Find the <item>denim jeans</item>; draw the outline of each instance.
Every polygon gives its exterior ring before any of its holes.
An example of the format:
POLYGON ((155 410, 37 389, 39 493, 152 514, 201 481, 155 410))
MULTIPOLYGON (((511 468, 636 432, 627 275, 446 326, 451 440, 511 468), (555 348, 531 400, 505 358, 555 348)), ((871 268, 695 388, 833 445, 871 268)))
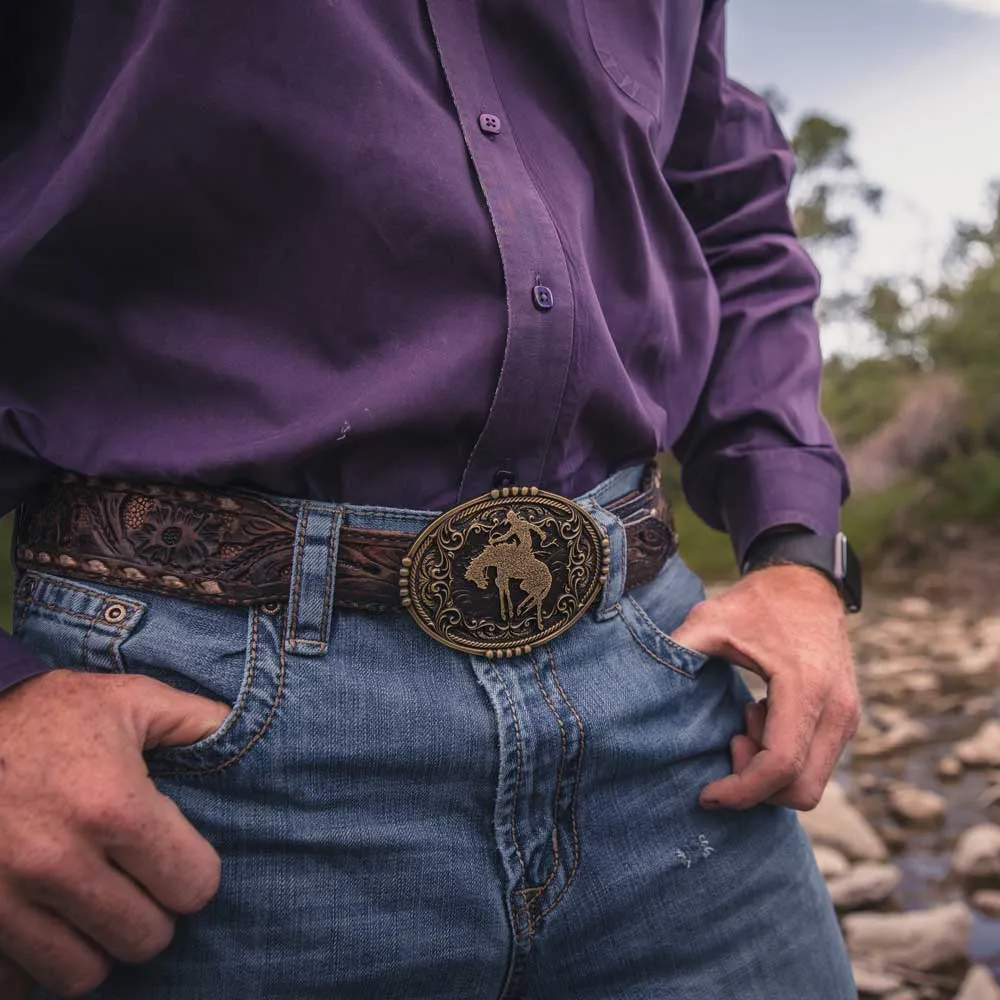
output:
POLYGON ((224 860, 221 890, 205 911, 179 921, 175 940, 158 959, 140 966, 120 966, 93 996, 109 1000, 320 1000, 531 998, 535 1000, 593 1000, 688 997, 710 1000, 846 1000, 857 997, 830 901, 794 813, 765 805, 742 813, 702 811, 699 789, 730 770, 729 740, 740 729, 747 692, 731 665, 676 645, 668 635, 703 596, 702 584, 677 556, 650 583, 625 595, 623 525, 600 506, 636 484, 640 470, 630 468, 581 498, 611 539, 611 573, 597 606, 564 635, 526 656, 494 661, 455 652, 431 640, 404 613, 333 610, 330 567, 341 525, 417 532, 432 514, 283 500, 298 516, 300 542, 290 601, 277 607, 223 608, 31 572, 18 582, 15 632, 49 662, 89 671, 136 672, 234 705, 220 730, 195 745, 151 752, 147 762, 157 784, 216 847, 224 860))

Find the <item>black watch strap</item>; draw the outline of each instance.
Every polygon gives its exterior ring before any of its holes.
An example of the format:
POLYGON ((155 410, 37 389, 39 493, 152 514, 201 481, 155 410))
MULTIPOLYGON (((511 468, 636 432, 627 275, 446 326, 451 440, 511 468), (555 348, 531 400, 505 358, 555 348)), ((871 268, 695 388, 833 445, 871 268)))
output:
POLYGON ((823 536, 804 531, 767 534, 752 544, 742 567, 743 574, 768 566, 781 565, 800 565, 812 568, 824 574, 835 585, 843 600, 847 611, 852 613, 860 610, 862 605, 862 576, 860 564, 845 535, 823 536))

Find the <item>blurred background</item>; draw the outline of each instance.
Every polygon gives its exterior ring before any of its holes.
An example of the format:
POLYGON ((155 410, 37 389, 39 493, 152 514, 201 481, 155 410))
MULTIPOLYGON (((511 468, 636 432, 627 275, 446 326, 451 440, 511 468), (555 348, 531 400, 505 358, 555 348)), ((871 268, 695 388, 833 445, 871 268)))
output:
MULTIPOLYGON (((729 51, 731 75, 768 95, 794 144, 800 167, 793 198, 798 227, 824 273, 825 294, 820 307, 826 363, 822 405, 846 453, 855 491, 844 513, 845 528, 868 567, 867 610, 851 623, 866 707, 864 724, 843 762, 838 781, 817 811, 804 818, 844 925, 863 995, 906 1000, 998 1000, 1000 965, 1000 733, 996 691, 1000 668, 1000 0, 730 0, 729 51)), ((715 586, 734 576, 728 539, 704 527, 681 501, 677 505, 685 558, 715 586)), ((0 560, 0 622, 9 627, 11 577, 0 560)), ((665 476, 680 497, 678 469, 664 457, 665 476)), ((0 523, 0 554, 9 550, 9 521, 0 523)))

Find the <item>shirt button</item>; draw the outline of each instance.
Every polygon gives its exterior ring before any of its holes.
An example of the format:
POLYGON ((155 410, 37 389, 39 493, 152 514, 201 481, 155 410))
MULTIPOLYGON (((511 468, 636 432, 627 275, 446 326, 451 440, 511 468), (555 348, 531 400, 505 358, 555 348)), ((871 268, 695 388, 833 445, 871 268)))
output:
POLYGON ((489 134, 499 134, 501 131, 501 123, 499 117, 491 114, 484 113, 479 115, 478 123, 482 132, 489 134))
POLYGON ((547 311, 553 308, 554 304, 554 297, 550 288, 543 285, 535 285, 532 291, 532 295, 535 306, 540 310, 547 311))

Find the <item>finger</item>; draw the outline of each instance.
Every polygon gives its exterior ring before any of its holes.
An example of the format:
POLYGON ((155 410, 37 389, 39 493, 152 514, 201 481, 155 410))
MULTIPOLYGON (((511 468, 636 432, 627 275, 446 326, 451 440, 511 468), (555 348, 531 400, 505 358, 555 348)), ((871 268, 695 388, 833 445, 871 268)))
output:
POLYGON ((746 705, 744 713, 747 728, 745 733, 757 744, 762 746, 763 742, 767 711, 767 698, 757 702, 751 702, 746 705))
POLYGON ((816 729, 802 772, 794 782, 767 801, 771 804, 806 811, 813 809, 818 805, 848 738, 847 728, 834 711, 828 709, 823 712, 816 729))
POLYGON ((808 698, 797 678, 778 675, 771 678, 764 731, 760 750, 741 773, 735 773, 711 783, 701 792, 701 804, 707 808, 746 809, 765 801, 796 780, 807 758, 818 717, 818 709, 813 700, 808 698))
POLYGON ((59 884, 33 893, 31 897, 93 941, 112 957, 125 962, 135 963, 147 961, 165 949, 173 937, 174 921, 141 887, 118 869, 104 862, 96 872, 97 864, 64 878, 59 884))
POLYGON ((204 697, 177 690, 164 683, 139 675, 129 677, 127 685, 122 686, 120 696, 126 709, 131 712, 138 739, 145 750, 157 747, 185 745, 198 742, 217 731, 232 712, 231 706, 204 697))
POLYGON ((740 774, 748 767, 753 758, 760 750, 760 746, 745 734, 738 734, 731 739, 730 748, 733 773, 740 774))
POLYGON ((36 983, 19 966, 0 955, 0 1000, 23 1000, 35 989, 36 983))
POLYGON ((221 863, 218 853, 184 816, 172 800, 156 791, 150 783, 151 799, 136 812, 142 819, 130 828, 121 826, 114 834, 115 839, 105 841, 108 857, 146 890, 168 912, 176 914, 192 914, 202 909, 218 890, 221 874, 221 863))
POLYGON ((24 904, 14 912, 0 911, 0 951, 18 966, 42 988, 60 995, 81 995, 94 989, 104 981, 111 969, 110 960, 92 943, 87 941, 56 916, 39 907, 24 904))

